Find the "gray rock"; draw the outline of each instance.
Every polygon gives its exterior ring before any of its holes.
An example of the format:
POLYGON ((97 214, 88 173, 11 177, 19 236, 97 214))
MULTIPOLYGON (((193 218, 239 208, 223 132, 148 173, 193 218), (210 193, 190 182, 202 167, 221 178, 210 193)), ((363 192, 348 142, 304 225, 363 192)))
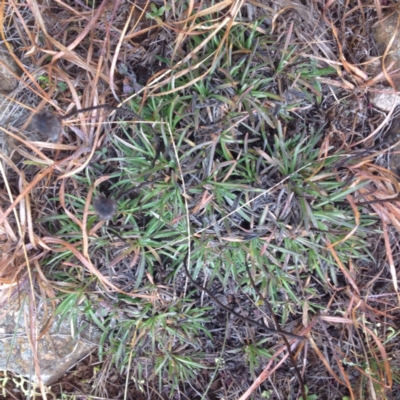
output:
MULTIPOLYGON (((65 372, 97 347, 102 332, 81 320, 79 328, 80 331, 76 338, 72 337, 70 324, 66 321, 60 321, 60 317, 55 317, 51 324, 50 328, 40 339, 37 343, 37 351, 42 383, 50 385, 61 379, 65 372)), ((7 370, 30 379, 35 382, 39 382, 35 373, 33 353, 28 335, 30 322, 27 305, 22 310, 17 310, 18 303, 14 302, 7 306, 7 312, 0 320, 0 370, 7 370)), ((38 333, 48 321, 48 317, 44 320, 44 311, 36 319, 38 333)))
POLYGON ((382 90, 381 88, 381 93, 375 93, 371 92, 370 95, 370 100, 373 105, 383 111, 388 112, 392 109, 392 108, 394 104, 394 108, 400 104, 400 96, 396 94, 393 93, 393 89, 389 88, 383 88, 382 90))
MULTIPOLYGON (((384 16, 384 22, 378 22, 372 31, 373 36, 376 43, 379 55, 383 55, 388 45, 394 36, 394 40, 391 46, 388 54, 385 58, 385 67, 388 68, 390 64, 394 64, 391 69, 391 71, 396 70, 400 68, 400 33, 398 28, 396 31, 399 15, 396 11, 389 16, 384 16)), ((397 73, 391 76, 391 77, 398 91, 400 88, 400 74, 397 73)), ((379 65, 379 70, 374 71, 377 75, 381 69, 379 65)))
POLYGON ((17 88, 18 82, 17 78, 13 74, 13 73, 20 77, 21 71, 17 64, 8 51, 6 46, 4 44, 0 44, 0 93, 7 94, 11 92, 17 88), (5 64, 6 66, 2 65, 5 64))

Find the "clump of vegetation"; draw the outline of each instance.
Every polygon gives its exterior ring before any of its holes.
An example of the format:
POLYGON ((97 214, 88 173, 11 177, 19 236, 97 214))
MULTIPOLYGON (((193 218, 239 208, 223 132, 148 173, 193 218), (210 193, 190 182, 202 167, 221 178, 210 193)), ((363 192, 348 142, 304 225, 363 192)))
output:
MULTIPOLYGON (((129 116, 99 112, 96 120, 82 118, 67 123, 64 142, 42 145, 20 140, 29 150, 18 150, 21 163, 3 174, 4 182, 15 191, 19 176, 26 177, 25 194, 30 196, 27 219, 6 219, 11 227, 23 222, 29 237, 24 254, 10 238, 6 238, 8 258, 1 267, 14 282, 29 274, 33 296, 43 285, 41 295, 53 303, 55 315, 69 321, 74 333, 80 333, 82 320, 97 327, 101 333, 98 354, 104 372, 93 377, 97 383, 91 395, 111 396, 106 377, 116 373, 125 380, 124 399, 130 386, 151 398, 278 398, 386 398, 389 389, 400 384, 398 366, 387 358, 396 348, 397 331, 385 317, 395 318, 378 302, 371 307, 367 299, 372 288, 375 296, 392 290, 393 270, 380 264, 381 255, 393 251, 398 232, 388 225, 395 220, 398 201, 387 207, 378 200, 396 194, 396 177, 373 160, 380 152, 367 152, 356 142, 372 133, 366 123, 367 109, 353 110, 349 96, 355 96, 342 82, 338 64, 320 55, 338 51, 329 26, 319 27, 311 20, 320 12, 297 4, 277 9, 272 1, 267 4, 223 2, 206 7, 185 2, 161 7, 155 2, 129 14, 137 19, 133 29, 116 18, 104 31, 92 20, 95 52, 82 40, 75 50, 64 47, 56 68, 46 63, 37 78, 39 95, 52 90, 51 104, 64 108, 71 99, 85 107, 95 99, 112 104, 117 98, 129 116), (90 204, 94 195, 118 199, 118 209, 109 221, 100 221, 90 204), (105 69, 102 53, 106 48, 112 62, 105 69), (82 73, 82 62, 90 55, 87 74, 82 73), (85 77, 75 87, 72 74, 85 77), (68 64, 73 71, 69 77, 64 70, 68 64)), ((37 104, 38 94, 33 83, 17 95, 37 104)), ((35 29, 43 28, 34 10, 26 10, 36 23, 35 29)), ((68 9, 61 3, 50 10, 55 15, 68 9)), ((340 13, 341 5, 335 5, 331 12, 340 13)), ((43 41, 43 49, 56 43, 43 41)))

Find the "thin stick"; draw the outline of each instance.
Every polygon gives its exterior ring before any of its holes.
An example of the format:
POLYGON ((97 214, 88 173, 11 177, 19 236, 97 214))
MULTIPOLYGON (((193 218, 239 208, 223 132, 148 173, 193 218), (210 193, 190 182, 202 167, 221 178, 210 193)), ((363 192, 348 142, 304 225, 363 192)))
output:
POLYGON ((66 119, 70 117, 79 113, 96 110, 99 109, 109 109, 113 110, 118 111, 122 110, 134 115, 135 117, 140 119, 140 117, 135 113, 130 110, 127 110, 123 108, 119 107, 112 106, 107 104, 100 104, 102 105, 93 106, 81 109, 77 109, 73 110, 69 113, 64 116, 61 116, 60 119, 66 119))
MULTIPOLYGON (((253 288, 260 297, 264 302, 267 307, 268 311, 271 315, 274 321, 275 327, 278 332, 283 332, 281 328, 278 320, 270 304, 266 298, 262 296, 261 292, 257 288, 246 260, 245 261, 245 267, 251 283, 253 288)), ((294 369, 295 374, 299 382, 303 399, 307 398, 305 389, 305 385, 299 370, 297 366, 289 343, 285 335, 282 335, 282 338, 287 348, 288 354, 294 369)))
POLYGON ((306 338, 283 330, 276 330, 268 327, 263 324, 259 323, 256 321, 245 317, 221 303, 207 288, 203 287, 196 282, 191 276, 188 270, 187 264, 188 254, 190 253, 187 253, 184 260, 183 264, 185 273, 190 282, 200 290, 208 294, 212 300, 218 304, 221 308, 230 313, 234 315, 243 321, 253 325, 271 334, 277 334, 283 337, 287 336, 288 338, 304 341, 306 340, 306 338))

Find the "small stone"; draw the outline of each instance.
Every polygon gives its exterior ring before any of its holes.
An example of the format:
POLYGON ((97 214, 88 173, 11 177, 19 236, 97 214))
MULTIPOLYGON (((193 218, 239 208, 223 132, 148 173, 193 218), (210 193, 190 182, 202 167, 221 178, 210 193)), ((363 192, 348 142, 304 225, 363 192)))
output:
POLYGON ((62 131, 62 125, 60 117, 53 113, 49 111, 43 111, 34 115, 32 119, 32 127, 43 137, 52 141, 58 141, 62 131))
POLYGON ((388 112, 393 108, 393 105, 395 107, 400 104, 400 96, 394 93, 393 94, 393 89, 381 89, 381 93, 371 93, 370 96, 370 100, 373 105, 383 111, 388 112))
POLYGON ((97 214, 101 220, 110 220, 115 214, 117 210, 117 204, 116 200, 111 198, 107 198, 103 196, 99 196, 95 198, 93 202, 93 206, 97 214))

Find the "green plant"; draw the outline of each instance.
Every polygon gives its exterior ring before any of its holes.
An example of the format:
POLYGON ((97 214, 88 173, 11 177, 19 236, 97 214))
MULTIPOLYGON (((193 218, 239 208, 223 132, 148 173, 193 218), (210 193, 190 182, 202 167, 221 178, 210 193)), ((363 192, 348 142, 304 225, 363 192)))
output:
MULTIPOLYGON (((191 20, 197 29, 183 40, 185 51, 184 62, 176 64, 157 81, 150 81, 149 88, 133 97, 128 104, 145 121, 121 122, 120 129, 107 138, 107 148, 97 151, 95 160, 85 171, 73 176, 74 184, 66 188, 64 196, 48 199, 55 204, 64 201, 75 219, 61 212, 39 220, 53 236, 61 237, 74 248, 56 248, 60 252, 47 256, 45 264, 52 272, 55 285, 63 283, 70 291, 58 295, 58 314, 70 320, 76 332, 78 316, 83 315, 102 330, 100 353, 103 360, 108 354, 120 373, 133 373, 136 385, 152 384, 172 398, 189 381, 195 381, 201 370, 219 372, 219 363, 205 349, 204 342, 212 336, 213 313, 215 306, 207 295, 191 289, 181 268, 190 242, 193 250, 189 270, 194 280, 224 298, 231 294, 235 306, 253 318, 265 313, 265 301, 269 302, 282 327, 294 320, 308 321, 328 305, 321 300, 321 292, 330 293, 331 287, 340 288, 341 280, 357 273, 360 265, 374 263, 365 241, 375 232, 377 218, 366 213, 357 216, 346 200, 368 184, 368 179, 356 184, 347 169, 337 167, 348 154, 328 141, 325 124, 310 125, 306 110, 322 105, 323 93, 321 81, 315 78, 332 75, 336 70, 304 56, 298 43, 289 43, 279 35, 265 33, 264 19, 212 29, 216 19, 224 16, 214 14, 191 20), (117 215, 109 223, 100 224, 92 212, 82 224, 88 190, 100 175, 109 177, 95 189, 112 197, 148 181, 153 183, 136 194, 119 199, 117 215), (88 265, 80 261, 85 258, 125 294, 111 295, 101 292, 101 279, 88 273, 88 265), (252 281, 245 267, 249 263, 252 281), (71 267, 66 273, 59 265, 71 267)), ((233 354, 243 358, 254 380, 259 367, 271 356, 268 339, 250 335, 248 327, 233 320, 239 340, 226 346, 227 337, 217 339, 225 345, 218 358, 233 354)), ((146 16, 164 27, 163 16, 175 9, 170 6, 158 8, 152 3, 146 16)), ((307 399, 316 399, 305 387, 307 399)), ((158 54, 162 62, 172 62, 158 54)), ((266 389, 262 396, 271 396, 266 389)))

